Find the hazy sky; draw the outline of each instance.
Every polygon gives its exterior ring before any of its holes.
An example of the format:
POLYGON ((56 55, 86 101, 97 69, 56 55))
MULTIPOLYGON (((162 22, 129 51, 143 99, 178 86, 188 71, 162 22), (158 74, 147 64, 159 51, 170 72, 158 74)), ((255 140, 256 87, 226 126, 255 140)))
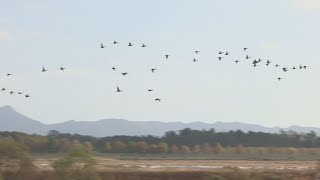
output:
POLYGON ((220 121, 238 121, 273 126, 301 125, 306 126, 320 126, 320 85, 319 80, 320 50, 320 1, 316 0, 241 0, 163 0, 159 1, 141 0, 119 0, 115 1, 105 0, 57 0, 53 1, 45 0, 0 0, 0 88, 5 87, 10 90, 28 92, 32 97, 28 99, 15 95, 11 96, 6 92, 0 92, 0 106, 11 105, 19 112, 45 123, 53 123, 71 120, 82 120, 91 121, 107 118, 121 118, 132 120, 182 121, 186 122, 197 121, 211 122, 220 121), (244 60, 245 54, 242 47, 249 47, 248 54, 253 57, 272 60, 272 66, 277 63, 289 67, 301 64, 311 66, 307 71, 292 71, 285 74, 273 67, 268 68, 263 65, 253 68, 249 62, 234 63, 235 59, 244 60), (230 56, 219 63, 217 56, 218 50, 229 50, 230 56), (60 65, 67 67, 66 72, 59 72, 60 65), (126 46, 129 41, 135 43, 135 48, 126 46), (114 39, 120 42, 117 46, 110 45, 114 39), (101 41, 108 46, 104 49, 99 48, 101 41), (139 48, 142 42, 148 44, 148 48, 139 48), (41 74, 42 65, 50 71, 41 74), (125 92, 115 93, 117 85, 125 92), (154 75, 150 71, 152 67, 159 69, 154 75), (170 60, 165 60, 164 54, 171 54, 170 60), (153 100, 158 97, 162 99, 162 103, 158 103, 153 100), (129 72, 128 76, 123 77, 120 72, 129 72), (201 50, 200 54, 196 56, 193 50, 201 50), (5 77, 6 73, 13 73, 15 76, 5 77), (284 77, 283 82, 277 82, 278 77, 284 77), (148 87, 156 90, 151 93, 147 92, 148 87), (116 72, 111 71, 112 66, 118 67, 116 72), (199 62, 193 63, 192 58, 197 58, 199 62))

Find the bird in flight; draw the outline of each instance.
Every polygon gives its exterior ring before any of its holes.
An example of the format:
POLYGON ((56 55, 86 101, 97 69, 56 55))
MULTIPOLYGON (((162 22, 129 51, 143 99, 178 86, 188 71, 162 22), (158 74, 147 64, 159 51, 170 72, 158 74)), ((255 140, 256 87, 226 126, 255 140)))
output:
POLYGON ((31 95, 27 94, 26 93, 25 98, 29 98, 30 96, 31 95))
POLYGON ((225 53, 221 51, 220 50, 218 54, 223 54, 225 53))
POLYGON ((154 72, 158 69, 155 68, 153 68, 151 69, 152 73, 156 73, 154 72))
POLYGON ((12 95, 14 94, 14 91, 12 91, 8 92, 12 95))
POLYGON ((43 72, 49 71, 43 67, 42 69, 42 73, 43 72))
POLYGON ((246 55, 246 59, 250 59, 251 57, 248 56, 250 55, 246 55))
POLYGON ((120 42, 114 41, 113 44, 118 44, 120 42))
POLYGON ((194 52, 197 54, 199 54, 201 52, 197 50, 197 51, 194 52))
POLYGON ((148 89, 149 92, 155 91, 152 89, 148 89))
POLYGON ((161 102, 161 99, 157 98, 156 97, 155 101, 161 102))
POLYGON ((244 51, 247 51, 248 49, 249 48, 244 48, 244 51))
POLYGON ((147 45, 143 44, 142 45, 143 48, 147 47, 147 45))
POLYGON ((133 45, 130 41, 128 45, 130 47, 134 45, 134 43, 133 45))
POLYGON ((18 92, 19 95, 24 94, 22 92, 18 92))
POLYGON ((308 66, 303 66, 304 69, 307 69, 308 66))
POLYGON ((12 76, 12 74, 10 73, 8 73, 7 76, 12 76))
POLYGON ((165 58, 168 59, 170 55, 165 55, 165 58))
POLYGON ((280 65, 278 64, 276 64, 275 67, 280 67, 280 65))
POLYGON ((112 67, 112 70, 115 71, 117 69, 114 67, 112 67))
POLYGON ((301 65, 299 65, 299 69, 303 69, 303 66, 301 65))
POLYGON ((60 66, 60 70, 63 71, 67 68, 61 67, 60 66))
POLYGON ((120 89, 117 85, 117 89, 116 92, 122 92, 122 90, 120 90, 120 89))
POLYGON ((272 61, 267 60, 266 66, 269 66, 271 62, 272 61))
POLYGON ((194 58, 193 61, 193 62, 197 62, 198 60, 194 58))
POLYGON ((283 80, 282 79, 280 76, 278 79, 277 77, 278 81, 279 81, 283 80))
POLYGON ((297 69, 294 65, 292 69, 294 70, 297 69))
POLYGON ((229 53, 230 52, 226 51, 225 55, 229 55, 229 53))
POLYGON ((100 48, 105 48, 105 47, 102 42, 100 45, 100 48))
POLYGON ((281 69, 285 72, 286 72, 289 70, 285 67, 281 69))
POLYGON ((1 91, 5 91, 6 89, 7 88, 2 88, 1 91))
POLYGON ((235 63, 237 64, 241 61, 238 60, 236 60, 235 63))
POLYGON ((121 74, 123 75, 124 76, 125 76, 129 73, 125 72, 121 74))
POLYGON ((223 57, 219 57, 217 58, 221 61, 223 57))

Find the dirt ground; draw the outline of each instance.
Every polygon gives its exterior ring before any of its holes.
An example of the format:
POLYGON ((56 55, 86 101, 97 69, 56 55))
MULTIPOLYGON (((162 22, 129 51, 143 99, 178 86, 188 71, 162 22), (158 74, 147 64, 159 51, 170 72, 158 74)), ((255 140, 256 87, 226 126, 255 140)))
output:
MULTIPOLYGON (((97 165, 96 165, 99 170, 117 170, 121 169, 139 171, 174 171, 197 170, 212 171, 227 168, 238 168, 244 170, 289 170, 302 171, 316 169, 318 166, 318 161, 256 161, 234 160, 124 160, 112 159, 108 158, 96 157, 97 165)), ((52 170, 51 164, 56 158, 43 158, 37 157, 34 162, 36 166, 43 170, 52 170)))

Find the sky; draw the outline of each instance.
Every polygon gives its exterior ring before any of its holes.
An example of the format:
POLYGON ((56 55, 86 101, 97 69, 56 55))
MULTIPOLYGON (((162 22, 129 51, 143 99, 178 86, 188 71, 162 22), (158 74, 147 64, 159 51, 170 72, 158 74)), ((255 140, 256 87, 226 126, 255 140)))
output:
POLYGON ((163 0, 159 1, 141 0, 132 1, 126 0, 95 0, 91 1, 79 0, 57 1, 41 0, 0 0, 0 88, 4 87, 9 90, 20 91, 30 94, 31 98, 0 92, 0 106, 9 105, 29 117, 45 123, 57 123, 70 120, 85 121, 93 121, 109 118, 118 118, 139 121, 190 122, 194 121, 213 122, 219 121, 228 122, 236 121, 271 126, 287 127, 291 125, 312 126, 320 127, 320 88, 319 77, 320 53, 319 49, 320 35, 320 0, 267 0, 263 1, 249 0, 163 0), (253 69, 251 62, 244 59, 247 53, 253 58, 270 59, 272 67, 266 67, 264 63, 253 69), (308 65, 308 70, 299 70, 283 73, 275 64, 289 67, 303 65, 308 65), (219 50, 231 53, 221 61, 217 59, 219 50), (123 93, 116 93, 117 85, 122 89, 123 93), (63 72, 57 70, 62 66, 68 68, 63 72), (162 98, 162 103, 155 102, 154 98, 162 98), (150 68, 157 68, 156 74, 151 73, 150 68), (43 66, 49 70, 44 73, 40 72, 43 66), (138 47, 143 43, 148 44, 147 48, 138 47), (120 41, 118 45, 112 45, 113 40, 120 41), (164 57, 165 53, 171 55, 167 61, 164 57), (121 72, 129 72, 126 77, 122 77, 121 72), (100 49, 100 43, 104 43, 106 48, 100 49), (132 42, 135 46, 127 47, 128 42, 132 42), (194 54, 195 49, 201 51, 198 55, 194 54), (13 76, 6 77, 6 73, 13 73, 13 76), (197 63, 192 62, 193 58, 199 59, 197 63), (283 77, 282 81, 278 82, 277 77, 283 77), (146 89, 155 89, 150 94, 146 89), (247 52, 242 51, 244 47, 249 48, 247 52), (117 71, 112 71, 111 67, 117 67, 117 71), (236 64, 237 59, 242 62, 236 64))

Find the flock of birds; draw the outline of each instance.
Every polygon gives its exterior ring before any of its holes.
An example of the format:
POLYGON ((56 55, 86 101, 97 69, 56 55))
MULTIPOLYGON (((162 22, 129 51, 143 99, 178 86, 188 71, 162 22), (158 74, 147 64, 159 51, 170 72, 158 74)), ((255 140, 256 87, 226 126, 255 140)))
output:
MULTIPOLYGON (((274 64, 274 66, 270 60, 263 60, 260 58, 255 59, 251 57, 247 54, 245 54, 245 57, 241 60, 238 59, 233 62, 237 64, 243 61, 247 61, 251 63, 253 67, 256 67, 260 65, 265 65, 263 66, 270 67, 281 68, 281 70, 285 73, 286 73, 291 70, 305 70, 309 67, 305 65, 300 65, 296 66, 288 67, 281 66, 280 64, 274 64)), ((8 91, 10 95, 18 94, 16 95, 22 95, 26 98, 30 98, 31 97, 29 94, 18 91, 8 90, 4 87, 1 89, 1 93, 2 92, 8 91)), ((221 61, 225 58, 230 55, 230 51, 219 51, 218 54, 218 60, 221 61)), ((116 88, 116 92, 119 93, 123 92, 123 91, 118 85, 116 88)), ((169 59, 171 55, 169 54, 164 54, 164 59, 168 60, 169 59)), ((150 68, 151 73, 155 73, 159 69, 155 68, 150 68)), ((146 44, 142 43, 142 44, 138 46, 142 48, 146 48, 148 47, 146 44)), ((44 73, 48 71, 49 70, 44 67, 42 67, 41 72, 44 73)), ((61 66, 58 70, 62 72, 66 70, 66 68, 61 66)), ((128 42, 128 47, 136 46, 132 42, 128 42)), ((101 43, 99 48, 103 49, 107 47, 102 43, 101 43)), ((129 72, 121 72, 122 76, 127 76, 129 72)), ((194 54, 198 55, 201 51, 195 49, 194 54)), ((153 99, 157 102, 161 102, 163 100, 160 98, 153 99)), ((119 42, 118 41, 114 41, 110 44, 115 45, 119 44, 119 42)), ((243 48, 243 52, 247 53, 249 49, 250 48, 243 48)), ((199 60, 195 58, 191 59, 196 64, 199 60)), ((13 73, 7 73, 6 77, 13 76, 13 73)), ((284 78, 278 76, 277 80, 280 81, 284 78)), ((117 67, 110 68, 114 71, 117 71, 117 67)), ((155 91, 153 90, 155 89, 149 89, 146 91, 151 92, 155 91)))
MULTIPOLYGON (((251 57, 247 54, 245 54, 244 60, 237 60, 233 61, 237 64, 241 62, 242 61, 247 61, 252 62, 252 66, 255 67, 260 66, 258 65, 263 64, 267 67, 272 67, 272 63, 270 60, 266 59, 267 60, 262 60, 261 58, 255 59, 251 57)), ((281 70, 285 73, 286 73, 290 70, 305 70, 309 67, 305 65, 300 65, 296 66, 288 67, 281 66, 280 64, 274 64, 275 69, 276 68, 281 68, 281 70)), ((230 55, 230 52, 226 51, 219 51, 218 54, 218 60, 221 61, 226 57, 230 55)), ((116 92, 119 93, 123 92, 123 91, 118 85, 116 88, 116 92)), ((164 54, 164 58, 167 60, 169 59, 171 55, 169 54, 164 54)), ((129 47, 136 46, 132 42, 128 42, 127 46, 129 47)), ((105 44, 101 43, 99 48, 103 49, 107 47, 105 44)), ((149 47, 145 44, 143 43, 138 47, 144 48, 149 47)), ((201 51, 195 49, 194 54, 198 55, 201 51)), ((155 73, 157 70, 157 68, 152 68, 150 72, 155 73)), ((110 44, 115 45, 119 44, 119 42, 118 41, 114 41, 110 44)), ((250 49, 245 47, 244 49, 243 47, 243 52, 247 53, 246 52, 250 49)), ((162 102, 160 98, 155 98, 154 100, 158 102, 162 102)), ((193 62, 195 63, 199 61, 198 59, 194 58, 193 57, 193 62)), ((122 75, 125 76, 129 73, 123 71, 122 75)), ((277 80, 280 81, 284 78, 278 76, 277 80)), ((117 68, 118 67, 113 67, 111 69, 116 72, 117 68)), ((148 89, 149 92, 155 91, 152 89, 148 89)))

